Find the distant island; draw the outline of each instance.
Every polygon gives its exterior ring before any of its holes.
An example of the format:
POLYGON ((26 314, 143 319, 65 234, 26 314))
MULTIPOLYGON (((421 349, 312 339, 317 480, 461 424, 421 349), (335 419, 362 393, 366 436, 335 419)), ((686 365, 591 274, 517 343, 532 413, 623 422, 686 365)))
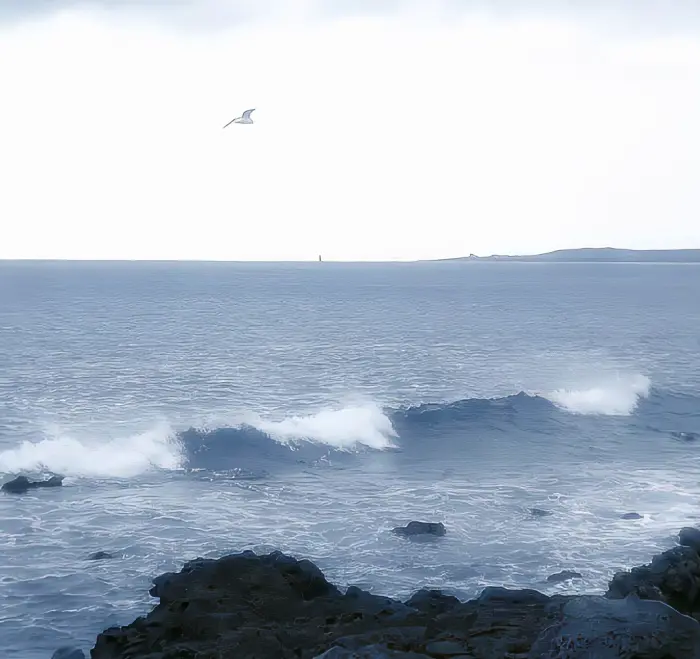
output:
POLYGON ((514 262, 587 262, 630 263, 700 263, 700 249, 639 250, 607 248, 591 248, 565 249, 534 255, 494 255, 481 257, 473 254, 465 257, 459 257, 440 259, 434 261, 485 262, 505 261, 514 262))

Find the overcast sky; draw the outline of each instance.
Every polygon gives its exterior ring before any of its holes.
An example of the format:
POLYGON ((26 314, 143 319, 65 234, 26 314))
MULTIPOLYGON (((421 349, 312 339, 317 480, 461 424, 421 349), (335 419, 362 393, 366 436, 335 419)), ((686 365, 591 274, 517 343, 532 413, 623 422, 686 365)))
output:
POLYGON ((686 1, 569 2, 394 0, 93 0, 0 0, 0 258, 144 258, 262 260, 314 259, 373 260, 436 258, 469 254, 530 253, 583 245, 647 248, 700 247, 700 2, 686 1), (253 125, 222 126, 247 108, 256 108, 253 125))

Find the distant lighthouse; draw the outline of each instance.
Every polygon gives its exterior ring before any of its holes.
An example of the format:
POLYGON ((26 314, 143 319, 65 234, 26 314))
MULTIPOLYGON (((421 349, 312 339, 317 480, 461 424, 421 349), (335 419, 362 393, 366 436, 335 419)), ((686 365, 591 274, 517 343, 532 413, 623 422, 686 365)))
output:
POLYGON ((319 253, 318 260, 320 262, 322 262, 322 257, 319 253))

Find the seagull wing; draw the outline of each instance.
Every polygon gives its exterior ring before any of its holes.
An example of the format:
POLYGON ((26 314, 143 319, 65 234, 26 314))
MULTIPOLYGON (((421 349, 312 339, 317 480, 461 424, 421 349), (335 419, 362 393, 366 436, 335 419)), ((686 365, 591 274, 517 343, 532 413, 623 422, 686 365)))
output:
POLYGON ((222 127, 225 128, 229 125, 235 121, 235 118, 233 119, 224 126, 222 127))
POLYGON ((250 116, 253 111, 255 111, 255 109, 249 109, 243 112, 242 118, 246 120, 250 119, 250 116))

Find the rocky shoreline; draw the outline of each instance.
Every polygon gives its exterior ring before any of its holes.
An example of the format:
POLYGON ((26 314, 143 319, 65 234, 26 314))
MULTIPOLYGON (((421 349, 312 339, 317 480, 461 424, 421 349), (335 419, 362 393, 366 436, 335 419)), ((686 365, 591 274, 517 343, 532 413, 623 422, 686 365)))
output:
MULTIPOLYGON (((107 629, 99 635, 91 652, 92 659, 487 659, 572 659, 576 658, 681 659, 700 658, 700 529, 686 528, 679 533, 679 545, 655 557, 650 564, 615 574, 604 596, 545 595, 535 590, 514 590, 487 586, 476 599, 465 602, 436 590, 420 590, 404 602, 376 595, 351 586, 344 592, 327 581, 320 569, 308 560, 299 560, 276 551, 262 556, 249 551, 213 559, 197 559, 186 563, 180 572, 156 576, 150 594, 160 602, 147 616, 138 618, 127 626, 107 629)), ((65 658, 83 656, 62 647, 65 658)))

